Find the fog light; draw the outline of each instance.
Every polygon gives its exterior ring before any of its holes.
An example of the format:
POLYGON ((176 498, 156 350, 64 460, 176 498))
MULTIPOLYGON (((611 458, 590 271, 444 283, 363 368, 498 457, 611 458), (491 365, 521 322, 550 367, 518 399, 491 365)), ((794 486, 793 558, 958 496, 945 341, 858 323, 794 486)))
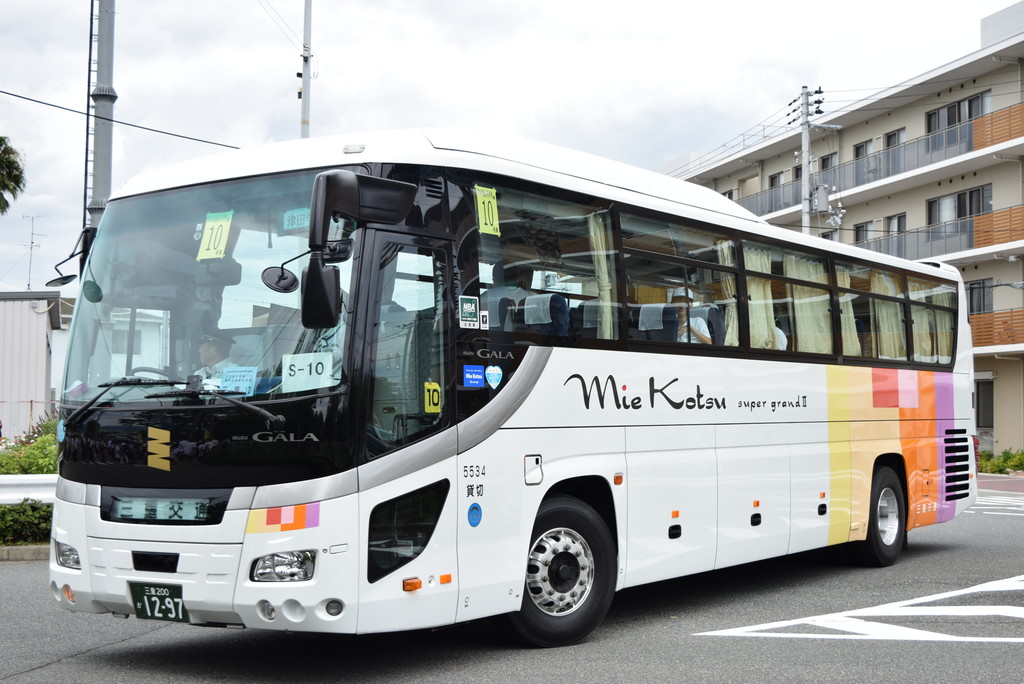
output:
POLYGON ((267 601, 263 601, 259 603, 259 608, 264 618, 269 621, 273 621, 276 617, 277 611, 271 603, 267 601))
POLYGON ((339 600, 331 599, 325 605, 325 611, 330 616, 335 617, 341 614, 344 608, 344 604, 339 600))
POLYGON ((57 564, 63 567, 74 569, 81 569, 81 563, 79 554, 76 548, 58 541, 54 540, 55 544, 55 555, 57 564))
POLYGON ((273 553, 261 557, 254 561, 251 572, 251 580, 259 582, 304 581, 312 579, 314 573, 316 557, 316 550, 304 550, 273 553))
POLYGON ((68 602, 74 604, 76 601, 76 597, 74 592, 69 585, 64 585, 62 588, 63 595, 68 602))

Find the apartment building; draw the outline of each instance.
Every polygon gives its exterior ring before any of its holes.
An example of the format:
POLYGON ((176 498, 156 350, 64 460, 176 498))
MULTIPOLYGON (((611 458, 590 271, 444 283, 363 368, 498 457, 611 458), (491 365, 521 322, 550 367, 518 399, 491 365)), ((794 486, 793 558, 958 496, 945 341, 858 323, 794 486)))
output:
POLYGON ((911 259, 939 260, 958 266, 967 284, 975 359, 976 381, 975 404, 983 450, 1024 449, 1024 137, 1024 1, 981 20, 981 49, 908 81, 876 93, 856 103, 832 106, 835 113, 812 117, 809 164, 803 158, 799 124, 715 158, 667 165, 661 171, 713 188, 773 224, 802 230, 802 173, 810 173, 810 232, 823 238, 857 244, 868 249, 911 259))

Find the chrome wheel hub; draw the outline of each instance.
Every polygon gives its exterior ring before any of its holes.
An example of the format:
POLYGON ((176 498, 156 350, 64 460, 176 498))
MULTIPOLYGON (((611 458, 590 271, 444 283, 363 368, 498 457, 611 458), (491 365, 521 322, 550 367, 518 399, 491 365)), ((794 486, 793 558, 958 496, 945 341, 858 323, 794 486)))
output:
POLYGON ((547 614, 560 616, 572 613, 586 600, 594 581, 594 560, 592 551, 582 536, 570 529, 556 528, 541 535, 534 543, 529 555, 526 578, 527 591, 537 607, 547 614))

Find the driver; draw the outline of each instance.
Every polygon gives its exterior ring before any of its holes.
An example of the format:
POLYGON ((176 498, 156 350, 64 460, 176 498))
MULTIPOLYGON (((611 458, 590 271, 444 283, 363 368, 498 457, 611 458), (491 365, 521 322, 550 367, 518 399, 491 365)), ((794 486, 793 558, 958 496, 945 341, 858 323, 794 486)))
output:
POLYGON ((212 379, 220 379, 225 368, 236 365, 229 357, 230 350, 234 340, 230 337, 219 333, 217 334, 203 334, 198 341, 198 348, 201 367, 195 370, 194 374, 200 376, 204 381, 212 379))

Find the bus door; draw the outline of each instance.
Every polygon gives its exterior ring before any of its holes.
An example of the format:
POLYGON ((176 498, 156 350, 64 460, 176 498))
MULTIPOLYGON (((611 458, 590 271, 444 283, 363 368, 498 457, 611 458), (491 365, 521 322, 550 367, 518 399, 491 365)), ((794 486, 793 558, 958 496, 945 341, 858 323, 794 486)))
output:
POLYGON ((367 231, 355 304, 367 313, 353 348, 359 350, 353 404, 363 418, 364 464, 359 467, 361 572, 358 632, 415 628, 455 621, 457 593, 455 494, 456 442, 452 421, 451 367, 450 243, 444 240, 380 231, 367 231))

